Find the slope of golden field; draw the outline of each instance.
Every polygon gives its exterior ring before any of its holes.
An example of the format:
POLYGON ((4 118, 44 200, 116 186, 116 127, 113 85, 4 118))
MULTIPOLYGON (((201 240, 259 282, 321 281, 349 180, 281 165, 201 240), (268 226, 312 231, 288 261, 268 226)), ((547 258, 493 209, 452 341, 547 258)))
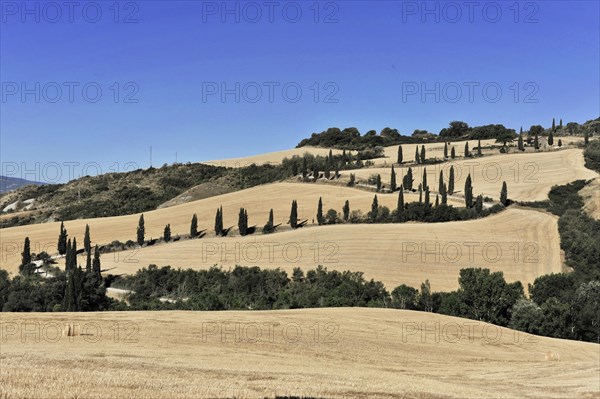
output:
POLYGON ((154 246, 102 256, 102 266, 115 274, 122 273, 130 274, 150 264, 197 269, 206 269, 216 264, 228 267, 239 265, 267 268, 283 268, 290 276, 295 266, 306 270, 322 265, 332 270, 364 272, 366 278, 382 281, 390 291, 401 283, 417 287, 428 278, 434 291, 449 291, 457 288, 460 269, 470 267, 485 267, 495 271, 502 271, 508 281, 521 281, 525 287, 540 275, 562 272, 561 257, 556 217, 540 212, 511 208, 499 214, 478 220, 442 223, 367 224, 363 225, 335 225, 304 228, 275 234, 239 237, 211 237, 154 246))
MULTIPOLYGON (((169 223, 173 234, 189 234, 190 221, 194 213, 198 214, 199 230, 207 229, 212 233, 214 226, 214 220, 217 207, 224 206, 224 227, 237 226, 239 208, 244 207, 248 210, 250 226, 255 224, 261 229, 268 219, 269 210, 273 207, 275 224, 283 223, 279 230, 284 230, 289 219, 291 203, 294 199, 298 201, 298 213, 300 219, 309 219, 309 224, 316 215, 319 196, 323 198, 324 212, 334 207, 340 214, 345 201, 349 199, 351 210, 370 211, 374 193, 353 188, 323 184, 295 183, 276 183, 252 188, 144 213, 146 233, 146 239, 162 237, 165 225, 169 223)), ((0 267, 12 272, 17 271, 24 240, 27 235, 30 239, 32 251, 38 253, 45 249, 49 254, 56 253, 56 245, 61 223, 45 223, 1 229, 0 267)), ((122 241, 135 240, 139 214, 114 217, 76 220, 64 222, 71 238, 76 237, 81 249, 86 224, 90 225, 92 242, 107 244, 114 240, 122 241)), ((397 194, 378 194, 380 204, 395 210, 397 203, 397 194)), ((415 194, 405 194, 405 201, 417 201, 419 196, 415 194)), ((462 205, 461 200, 449 200, 456 206, 462 205)))
MULTIPOLYGON (((437 191, 440 171, 444 171, 444 178, 447 182, 451 166, 455 168, 455 191, 462 195, 466 178, 471 173, 475 195, 481 194, 498 200, 503 180, 507 182, 509 199, 521 201, 533 201, 546 199, 550 188, 554 185, 564 184, 579 179, 591 179, 597 177, 598 173, 585 168, 582 149, 567 149, 553 152, 501 154, 494 156, 479 158, 466 159, 426 166, 428 183, 432 191, 437 191)), ((355 173, 357 180, 366 181, 371 175, 380 174, 384 183, 389 184, 391 172, 391 167, 385 168, 366 168, 340 172, 343 179, 349 179, 350 173, 355 173)), ((413 167, 414 187, 418 186, 422 179, 423 167, 413 167)), ((408 168, 405 166, 396 170, 399 185, 408 168)))
POLYGON ((582 189, 579 193, 582 197, 584 201, 584 205, 583 209, 593 218, 600 221, 600 178, 595 178, 592 182, 582 189))
POLYGON ((280 311, 182 312, 133 312, 10 314, 3 315, 0 379, 0 398, 45 398, 259 398, 290 395, 330 398, 383 398, 400 397, 423 398, 590 398, 599 396, 600 351, 596 344, 534 336, 476 321, 427 313, 386 309, 330 308, 280 311), (74 326, 75 336, 60 335, 66 324, 74 326))
MULTIPOLYGON (((306 152, 316 156, 327 156, 330 150, 328 148, 310 147, 305 147, 297 148, 273 152, 260 154, 252 156, 206 161, 201 163, 217 166, 238 168, 255 164, 260 165, 269 163, 270 164, 280 164, 284 158, 291 158, 294 156, 303 156, 306 152)), ((333 154, 341 154, 342 150, 331 149, 333 154)))

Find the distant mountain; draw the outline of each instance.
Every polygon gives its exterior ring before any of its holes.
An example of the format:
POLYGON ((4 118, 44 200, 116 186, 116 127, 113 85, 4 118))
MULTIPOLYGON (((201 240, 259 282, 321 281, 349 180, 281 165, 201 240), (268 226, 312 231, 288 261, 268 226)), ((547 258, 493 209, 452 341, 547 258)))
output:
POLYGON ((14 190, 24 186, 31 185, 44 185, 45 183, 38 182, 25 180, 26 179, 8 177, 4 176, 0 176, 0 194, 14 190))

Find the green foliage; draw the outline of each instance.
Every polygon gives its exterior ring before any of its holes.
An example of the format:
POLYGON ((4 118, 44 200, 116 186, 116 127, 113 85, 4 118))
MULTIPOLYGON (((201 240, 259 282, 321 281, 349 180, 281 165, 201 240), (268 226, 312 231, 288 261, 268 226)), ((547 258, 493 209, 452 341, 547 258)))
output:
POLYGON ((24 238, 24 243, 22 255, 21 265, 26 265, 30 264, 32 260, 30 248, 30 241, 29 237, 24 238))
POLYGON ((325 219, 323 213, 323 209, 322 198, 320 197, 318 202, 317 219, 318 225, 322 225, 325 223, 325 219))
POLYGON ((595 139, 591 143, 587 145, 584 151, 585 164, 586 168, 591 169, 595 171, 600 173, 600 139, 595 139))
POLYGON ((473 191, 472 182, 470 173, 465 181, 464 193, 465 199, 465 205, 468 209, 469 208, 473 207, 473 191))
POLYGON ((191 220, 190 227, 190 238, 196 238, 198 234, 198 221, 197 214, 194 214, 191 220))
POLYGON ((350 214, 350 207, 349 202, 350 201, 346 200, 343 209, 343 220, 344 222, 348 222, 350 214))
POLYGON ((67 231, 64 226, 64 222, 61 222, 60 231, 57 247, 58 251, 60 255, 64 255, 66 252, 67 239, 68 235, 67 231))
POLYGON ((298 222, 298 218, 297 201, 293 199, 291 207, 289 223, 292 229, 293 229, 297 228, 298 222))
POLYGON ((141 214, 138 223, 136 238, 138 245, 142 246, 145 242, 145 225, 144 218, 143 214, 141 214))
POLYGON ((170 224, 167 224, 164 229, 163 236, 163 241, 167 243, 171 241, 171 229, 170 224))

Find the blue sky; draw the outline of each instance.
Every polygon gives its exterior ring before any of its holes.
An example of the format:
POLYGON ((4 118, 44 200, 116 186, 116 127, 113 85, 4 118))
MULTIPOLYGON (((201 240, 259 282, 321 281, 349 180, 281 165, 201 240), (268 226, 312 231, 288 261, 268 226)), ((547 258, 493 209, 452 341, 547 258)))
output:
POLYGON ((83 173, 96 174, 96 163, 103 172, 149 165, 149 146, 153 148, 153 166, 176 161, 184 162, 242 156, 294 147, 300 139, 332 126, 360 128, 361 132, 391 126, 408 135, 416 128, 437 132, 452 120, 463 120, 471 125, 501 123, 516 129, 540 123, 548 127, 553 118, 581 122, 600 115, 600 9, 598 1, 477 2, 472 11, 462 2, 341 1, 333 2, 275 2, 272 10, 262 2, 228 2, 224 10, 223 2, 161 1, 103 2, 80 2, 75 9, 54 9, 45 2, 28 2, 25 10, 20 2, 1 2, 0 62, 2 87, 1 114, 2 174, 48 181, 64 181, 83 173))

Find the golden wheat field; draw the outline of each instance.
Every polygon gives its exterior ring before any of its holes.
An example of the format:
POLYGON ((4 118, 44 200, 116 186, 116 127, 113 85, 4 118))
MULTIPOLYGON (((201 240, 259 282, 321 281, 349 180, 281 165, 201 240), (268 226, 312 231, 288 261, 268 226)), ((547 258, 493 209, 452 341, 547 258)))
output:
POLYGON ((268 235, 223 237, 207 237, 197 240, 189 240, 102 255, 102 266, 114 274, 123 273, 130 274, 150 264, 185 268, 206 269, 216 264, 228 267, 239 265, 267 268, 281 268, 290 274, 296 266, 306 270, 321 265, 331 270, 347 270, 364 272, 366 278, 382 281, 390 290, 401 284, 417 287, 428 278, 432 289, 438 291, 449 291, 457 288, 460 269, 468 267, 484 267, 494 271, 502 271, 508 281, 521 281, 525 287, 540 275, 562 272, 561 257, 556 217, 540 212, 511 208, 499 214, 480 220, 440 223, 425 223, 341 225, 310 227, 268 235))
MULTIPOLYGON (((330 149, 318 147, 311 147, 307 146, 303 147, 266 153, 251 156, 216 160, 204 161, 201 163, 217 166, 236 168, 248 166, 252 164, 262 165, 263 164, 280 164, 284 158, 291 158, 295 156, 302 156, 307 153, 317 156, 328 156, 330 149)), ((333 154, 341 154, 343 150, 331 149, 333 154)))
POLYGON ((183 312, 124 312, 37 314, 3 314, 0 397, 4 399, 33 398, 258 398, 291 395, 327 398, 386 398, 399 397, 422 398, 592 398, 600 395, 598 378, 600 355, 596 344, 535 336, 477 321, 420 312, 383 309, 349 308, 275 311, 183 312))
MULTIPOLYGON (((292 183, 275 183, 252 188, 144 213, 147 239, 162 237, 165 225, 170 224, 173 235, 182 234, 189 234, 190 222, 194 212, 198 217, 199 230, 213 231, 216 208, 223 206, 225 227, 237 226, 238 216, 240 207, 246 208, 249 214, 250 225, 257 225, 260 229, 267 222, 270 208, 274 209, 274 224, 282 223, 282 230, 288 221, 292 199, 298 200, 298 213, 300 220, 308 219, 311 225, 316 216, 319 197, 323 200, 324 212, 333 207, 340 213, 346 199, 350 202, 351 210, 369 211, 375 193, 347 187, 324 184, 292 183)), ((0 267, 12 272, 16 272, 20 258, 21 247, 26 236, 30 238, 32 251, 37 253, 43 250, 49 253, 55 253, 61 223, 56 222, 1 229, 2 242, 0 267)), ((101 244, 107 244, 114 240, 126 241, 135 239, 139 214, 125 216, 76 220, 64 222, 71 238, 75 237, 82 246, 86 223, 90 225, 92 241, 101 244)), ((379 203, 392 209, 396 209, 398 194, 380 194, 378 196, 379 203)), ((405 201, 418 201, 418 194, 405 193, 405 201)), ((464 205, 460 199, 449 199, 449 203, 458 206, 464 205)))
POLYGON ((600 178, 596 178, 588 185, 583 188, 579 193, 582 197, 584 201, 584 210, 592 217, 600 221, 600 178))
MULTIPOLYGON (((441 170, 447 182, 450 169, 453 165, 455 172, 455 190, 458 194, 462 194, 466 178, 470 174, 472 178, 475 195, 481 194, 498 200, 503 180, 507 182, 509 199, 521 201, 533 201, 546 199, 551 186, 563 184, 579 179, 592 179, 598 177, 598 173, 585 168, 582 150, 578 149, 566 149, 552 152, 506 154, 479 158, 466 159, 426 166, 428 184, 433 192, 438 191, 439 174, 441 170)), ((354 173, 358 181, 365 181, 372 175, 380 174, 385 185, 390 183, 391 167, 386 168, 366 168, 341 172, 342 178, 348 180, 350 173, 354 173)), ((415 187, 421 182, 424 166, 412 167, 415 187)), ((402 177, 406 174, 408 167, 404 166, 402 168, 396 167, 397 181, 401 182, 402 177)))

